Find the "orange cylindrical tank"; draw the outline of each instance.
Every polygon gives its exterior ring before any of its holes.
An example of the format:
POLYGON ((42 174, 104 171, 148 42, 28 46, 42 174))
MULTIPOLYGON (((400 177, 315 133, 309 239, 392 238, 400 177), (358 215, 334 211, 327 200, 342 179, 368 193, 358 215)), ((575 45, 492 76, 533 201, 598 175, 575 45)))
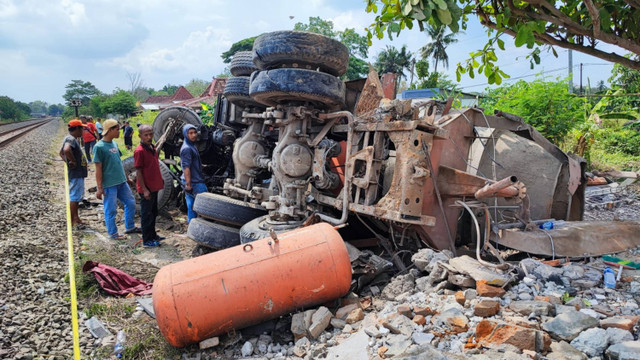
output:
POLYGON ((173 346, 180 347, 280 316, 304 307, 320 304, 345 295, 351 286, 351 265, 345 244, 336 230, 328 223, 320 223, 277 235, 277 241, 267 238, 176 263, 161 268, 154 279, 153 290, 153 304, 157 322, 164 337, 173 346))

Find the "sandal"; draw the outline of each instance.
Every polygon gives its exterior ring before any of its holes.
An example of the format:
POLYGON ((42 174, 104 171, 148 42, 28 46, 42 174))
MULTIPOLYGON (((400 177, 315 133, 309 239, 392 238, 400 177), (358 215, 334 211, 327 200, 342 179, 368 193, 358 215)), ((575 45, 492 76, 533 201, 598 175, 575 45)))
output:
POLYGON ((87 229, 87 225, 83 224, 84 223, 80 223, 78 224, 77 224, 73 226, 73 230, 83 230, 87 229))
POLYGON ((124 235, 120 234, 116 234, 111 236, 111 239, 116 240, 125 240, 128 238, 124 235))

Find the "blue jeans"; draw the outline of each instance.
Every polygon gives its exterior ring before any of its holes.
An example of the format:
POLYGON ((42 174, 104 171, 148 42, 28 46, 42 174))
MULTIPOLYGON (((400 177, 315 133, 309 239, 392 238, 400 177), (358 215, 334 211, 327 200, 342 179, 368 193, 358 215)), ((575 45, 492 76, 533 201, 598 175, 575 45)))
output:
POLYGON ((197 194, 209 191, 204 183, 192 183, 192 190, 190 193, 185 191, 185 197, 188 213, 188 222, 190 222, 193 218, 197 217, 197 213, 193 209, 193 205, 195 198, 197 194))
POLYGON ((116 236, 118 233, 116 222, 117 204, 116 199, 120 200, 124 205, 124 211, 125 229, 128 230, 135 228, 134 218, 135 214, 135 199, 127 182, 125 182, 120 184, 105 188, 104 189, 103 203, 105 218, 105 223, 109 236, 116 236))

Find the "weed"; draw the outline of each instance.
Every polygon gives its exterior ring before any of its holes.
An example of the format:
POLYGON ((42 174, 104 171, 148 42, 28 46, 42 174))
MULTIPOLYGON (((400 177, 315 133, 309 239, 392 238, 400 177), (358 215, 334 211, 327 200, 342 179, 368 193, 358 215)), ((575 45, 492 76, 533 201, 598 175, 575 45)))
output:
POLYGON ((568 292, 566 292, 562 295, 562 299, 563 303, 566 303, 572 300, 574 298, 570 296, 568 292))
POLYGON ((109 310, 109 306, 103 304, 99 304, 95 303, 90 305, 89 309, 85 310, 85 314, 86 314, 88 318, 90 318, 94 316, 99 316, 103 315, 109 310))

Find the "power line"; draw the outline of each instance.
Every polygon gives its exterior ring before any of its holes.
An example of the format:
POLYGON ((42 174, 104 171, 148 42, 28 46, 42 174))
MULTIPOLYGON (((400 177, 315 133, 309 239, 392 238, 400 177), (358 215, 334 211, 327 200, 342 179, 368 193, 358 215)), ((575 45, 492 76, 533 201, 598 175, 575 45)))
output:
MULTIPOLYGON (((504 81, 509 81, 516 80, 529 77, 541 75, 558 71, 565 70, 569 67, 561 67, 563 68, 552 69, 554 70, 545 71, 533 74, 526 75, 504 79, 504 81)), ((482 83, 484 84, 479 84, 462 87, 459 89, 465 89, 473 87, 491 85, 493 84, 486 83, 482 83)))

